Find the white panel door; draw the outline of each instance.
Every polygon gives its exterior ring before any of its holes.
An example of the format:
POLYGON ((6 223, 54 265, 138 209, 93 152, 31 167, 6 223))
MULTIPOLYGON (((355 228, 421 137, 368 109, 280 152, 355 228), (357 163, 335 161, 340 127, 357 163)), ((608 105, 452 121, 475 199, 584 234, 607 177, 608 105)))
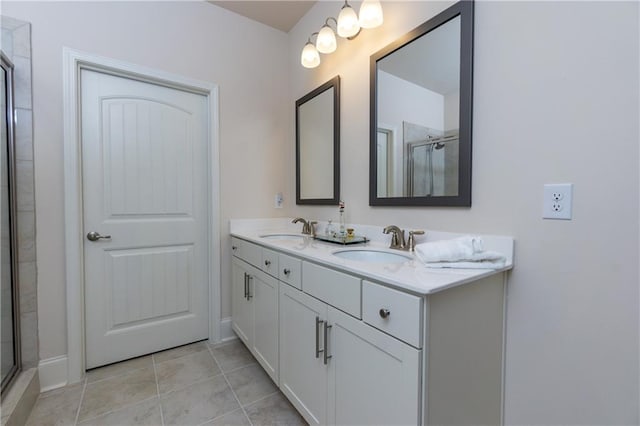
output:
POLYGON ((208 109, 206 96, 89 70, 81 70, 81 118, 83 191, 86 351, 86 367, 91 368, 202 339, 208 338, 208 244, 207 207, 208 109), (109 238, 89 241, 88 232, 96 232, 109 238))

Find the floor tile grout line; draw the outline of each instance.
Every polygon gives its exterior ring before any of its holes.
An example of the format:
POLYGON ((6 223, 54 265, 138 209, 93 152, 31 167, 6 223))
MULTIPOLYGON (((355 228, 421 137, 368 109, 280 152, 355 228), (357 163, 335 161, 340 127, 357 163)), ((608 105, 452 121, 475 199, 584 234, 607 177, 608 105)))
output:
MULTIPOLYGON (((202 341, 196 342, 184 345, 182 346, 188 346, 202 342, 204 342, 205 348, 197 351, 192 352, 173 358, 168 359, 163 361, 155 361, 155 355, 164 352, 170 351, 180 347, 172 348, 157 352, 141 356, 133 359, 142 358, 147 356, 151 357, 153 363, 161 364, 161 363, 175 360, 198 353, 203 351, 208 350, 208 345, 207 341, 202 341)), ((127 374, 135 372, 150 367, 146 366, 144 367, 135 368, 118 373, 90 382, 91 384, 96 383, 114 378, 123 376, 127 374)), ((121 362, 115 362, 117 363, 110 364, 104 367, 120 363, 121 362)), ((132 359, 121 361, 122 362, 126 362, 132 359)), ((103 366, 98 368, 104 368, 103 366)))
POLYGON ((254 357, 254 362, 249 363, 232 369, 224 372, 224 374, 229 374, 237 371, 241 369, 256 365, 259 365, 257 361, 254 357))
POLYGON ((158 396, 154 395, 139 401, 121 406, 105 412, 89 418, 83 420, 80 424, 105 416, 133 407, 137 405, 145 403, 157 397, 158 396))
POLYGON ((280 391, 279 389, 275 389, 277 390, 260 398, 256 400, 246 404, 244 406, 248 407, 275 395, 280 393, 280 391))
POLYGON ((119 373, 116 373, 100 379, 89 382, 90 371, 96 371, 102 368, 107 368, 113 365, 122 364, 120 363, 125 363, 134 359, 143 358, 148 356, 152 358, 153 354, 149 354, 143 356, 114 363, 102 367, 98 367, 92 370, 91 369, 87 375, 86 373, 86 379, 88 384, 98 383, 107 380, 114 378, 123 376, 149 367, 148 365, 146 366, 135 368, 128 370, 123 371, 119 373))
POLYGON ((220 364, 217 360, 215 356, 213 354, 212 349, 208 346, 209 351, 216 364, 222 373, 222 375, 227 385, 228 386, 237 402, 246 418, 249 423, 250 426, 254 426, 244 407, 240 401, 235 391, 231 385, 227 377, 220 364))
POLYGON ((160 410, 161 425, 164 426, 164 418, 162 405, 162 401, 160 397, 159 385, 159 381, 156 366, 155 356, 152 353, 152 362, 154 373, 154 377, 156 385, 156 389, 157 393, 158 403, 160 410))
POLYGON ((83 403, 88 380, 89 379, 85 376, 82 390, 79 403, 74 421, 74 425, 78 425, 79 415, 82 407, 82 403, 83 403))
POLYGON ((219 373, 215 375, 197 379, 196 381, 191 382, 187 384, 183 384, 173 389, 169 390, 165 392, 160 392, 159 394, 161 397, 165 395, 179 391, 181 391, 194 385, 199 384, 217 377, 222 375, 222 372, 219 373))

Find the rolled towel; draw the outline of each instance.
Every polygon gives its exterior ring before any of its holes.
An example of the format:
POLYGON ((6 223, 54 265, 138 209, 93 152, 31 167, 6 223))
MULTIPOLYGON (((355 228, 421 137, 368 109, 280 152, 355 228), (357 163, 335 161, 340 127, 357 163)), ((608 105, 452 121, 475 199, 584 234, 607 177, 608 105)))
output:
POLYGON ((416 245, 415 250, 417 256, 423 263, 440 262, 454 262, 464 260, 472 260, 473 256, 483 251, 483 241, 480 237, 474 236, 465 236, 452 239, 425 243, 416 245))

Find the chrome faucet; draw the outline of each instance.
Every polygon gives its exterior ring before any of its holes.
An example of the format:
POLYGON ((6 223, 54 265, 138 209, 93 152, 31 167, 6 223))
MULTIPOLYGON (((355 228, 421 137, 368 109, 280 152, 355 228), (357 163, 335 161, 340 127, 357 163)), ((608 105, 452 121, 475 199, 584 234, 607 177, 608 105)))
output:
POLYGON ((315 230, 314 226, 318 223, 315 221, 308 221, 303 218, 300 217, 298 218, 293 219, 292 223, 297 223, 301 222, 303 223, 302 234, 315 236, 315 230))
POLYGON ((405 231, 394 225, 389 225, 383 229, 383 234, 392 234, 391 242, 389 248, 407 251, 415 251, 415 247, 416 243, 415 239, 415 235, 423 235, 425 231, 421 230, 414 230, 409 232, 409 238, 407 242, 405 242, 405 231))

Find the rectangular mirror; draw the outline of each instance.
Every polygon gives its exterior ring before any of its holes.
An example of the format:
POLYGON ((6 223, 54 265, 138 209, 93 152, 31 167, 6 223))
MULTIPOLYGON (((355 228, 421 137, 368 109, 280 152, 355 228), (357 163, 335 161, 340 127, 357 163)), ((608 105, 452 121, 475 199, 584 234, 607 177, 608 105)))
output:
POLYGON ((473 1, 460 1, 388 46, 371 56, 370 65, 371 100, 370 115, 370 205, 427 206, 471 206, 471 157, 473 33, 473 1))
POLYGON ((337 205, 339 201, 340 174, 339 149, 340 116, 339 105, 340 78, 337 76, 296 101, 296 204, 337 205))

